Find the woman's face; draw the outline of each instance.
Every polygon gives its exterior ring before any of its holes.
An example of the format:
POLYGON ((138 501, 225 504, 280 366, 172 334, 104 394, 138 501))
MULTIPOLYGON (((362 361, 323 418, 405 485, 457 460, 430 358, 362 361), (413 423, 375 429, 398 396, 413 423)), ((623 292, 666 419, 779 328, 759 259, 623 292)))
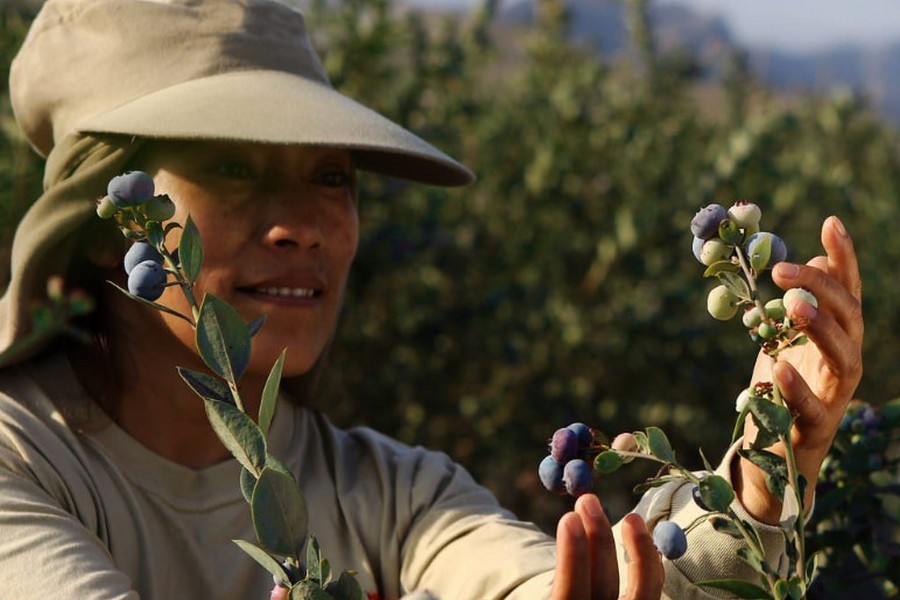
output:
MULTIPOLYGON (((154 142, 137 166, 154 176, 157 194, 168 194, 177 206, 176 220, 183 224, 189 213, 202 236, 204 261, 194 289, 198 303, 205 293, 213 293, 235 307, 247 322, 266 314, 266 323, 253 339, 251 362, 246 373, 265 376, 282 350, 287 348, 284 375, 293 376, 308 372, 327 345, 335 328, 348 274, 358 243, 358 221, 355 172, 349 152, 340 149, 222 142, 154 142)), ((194 349, 194 330, 180 318, 162 314, 165 326, 173 336, 158 336, 194 349)), ((185 314, 191 314, 179 286, 168 287, 158 302, 185 314)), ((167 248, 176 248, 179 229, 167 237, 167 248)))

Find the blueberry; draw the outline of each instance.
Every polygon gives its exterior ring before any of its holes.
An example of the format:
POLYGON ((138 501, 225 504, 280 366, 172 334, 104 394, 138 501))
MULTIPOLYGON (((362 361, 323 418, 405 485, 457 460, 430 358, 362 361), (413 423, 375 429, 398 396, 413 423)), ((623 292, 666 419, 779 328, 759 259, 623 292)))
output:
POLYGON ((707 240, 717 235, 720 222, 728 217, 726 209, 717 204, 711 204, 697 211, 691 222, 691 231, 694 236, 702 239, 707 240))
POLYGON ((757 232, 748 237, 744 245, 745 252, 749 259, 755 270, 760 271, 764 269, 769 269, 777 263, 786 259, 787 253, 786 245, 782 239, 776 235, 769 232, 757 232), (759 245, 765 238, 770 238, 771 242, 769 257, 767 261, 754 261, 754 256, 759 245))
POLYGON ((733 246, 718 238, 711 238, 703 243, 700 253, 700 262, 707 266, 711 265, 716 262, 730 259, 734 250, 733 246))
POLYGON ((590 465, 585 461, 581 459, 575 459, 570 461, 565 465, 563 473, 563 480, 567 492, 573 496, 578 496, 587 493, 591 490, 593 481, 592 479, 593 471, 590 465))
POLYGON ((761 216, 761 210, 757 205, 751 202, 743 200, 738 200, 727 212, 728 216, 742 229, 751 229, 758 226, 761 216))
POLYGON ((155 189, 153 179, 147 174, 140 171, 134 171, 113 177, 108 184, 107 192, 111 201, 119 208, 143 204, 154 196, 155 189))
POLYGON ((695 257, 699 262, 703 263, 702 256, 702 248, 706 240, 698 237, 694 236, 692 240, 692 252, 695 257))
POLYGON ((737 297, 723 284, 712 289, 709 294, 707 300, 707 305, 708 311, 713 318, 720 320, 728 320, 736 315, 739 301, 737 297))
POLYGON ((810 292, 802 288, 792 288, 787 290, 783 296, 783 304, 786 309, 790 310, 794 304, 801 301, 811 305, 815 308, 818 308, 818 303, 816 297, 810 292))
POLYGON ((561 428, 554 432, 550 444, 551 455, 554 460, 560 464, 564 464, 577 456, 579 444, 578 434, 570 429, 566 428, 561 428))
POLYGON ((134 267, 138 264, 145 261, 150 260, 162 265, 164 261, 163 257, 153 245, 145 241, 138 241, 133 244, 124 257, 124 268, 126 273, 130 274, 134 267))
POLYGON ((660 521, 655 527, 653 531, 653 539, 656 546, 660 553, 665 557, 671 560, 681 557, 687 551, 687 543, 686 536, 682 528, 672 521, 660 521))
POLYGON ((567 426, 568 429, 576 433, 578 437, 578 444, 580 448, 585 449, 590 448, 593 443, 593 435, 590 428, 585 423, 576 422, 567 426))
POLYGON ((768 301, 765 305, 766 316, 775 321, 780 321, 785 318, 786 314, 784 303, 781 298, 776 298, 768 301))
POLYGON ((540 464, 538 471, 540 480, 546 489, 554 493, 561 494, 565 494, 565 485, 563 481, 563 466, 554 460, 551 456, 546 456, 540 464))
POLYGON ((130 293, 143 299, 152 301, 157 299, 163 294, 167 276, 166 272, 160 264, 152 260, 146 260, 135 265, 129 274, 128 279, 128 289, 130 293))
MULTIPOLYGON (((640 450, 637 440, 632 433, 625 432, 620 434, 615 437, 611 445, 611 449, 627 452, 639 452, 640 450)), ((620 455, 620 457, 624 463, 630 462, 635 458, 632 456, 624 456, 620 455)))

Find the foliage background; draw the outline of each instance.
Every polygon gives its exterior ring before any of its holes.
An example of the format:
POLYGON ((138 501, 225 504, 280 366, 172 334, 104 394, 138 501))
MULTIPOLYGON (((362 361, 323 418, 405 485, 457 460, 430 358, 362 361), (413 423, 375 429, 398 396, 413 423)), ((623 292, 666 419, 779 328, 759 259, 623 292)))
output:
MULTIPOLYGON (((571 503, 542 491, 535 473, 553 429, 580 420, 611 434, 655 424, 664 428, 687 464, 700 467, 698 445, 711 457, 721 455, 729 441, 736 394, 747 384, 755 353, 738 322, 718 323, 707 316, 702 268, 691 255, 688 222, 701 205, 751 198, 763 208, 764 226, 787 240, 792 260, 805 261, 821 251, 817 230, 829 214, 839 215, 855 238, 865 285, 865 377, 857 395, 876 404, 900 391, 898 296, 900 158, 897 134, 854 95, 781 99, 757 84, 738 56, 726 57, 724 78, 706 82, 689 54, 656 52, 644 0, 629 2, 632 52, 612 64, 565 41, 566 13, 560 1, 541 0, 533 29, 501 32, 491 21, 496 6, 490 2, 465 19, 419 14, 384 0, 316 1, 306 11, 334 86, 420 134, 477 171, 478 182, 464 189, 442 190, 372 177, 362 177, 362 241, 323 392, 330 414, 339 424, 365 423, 409 443, 444 450, 467 467, 513 511, 549 530, 571 503)), ((42 164, 17 131, 8 102, 8 65, 35 11, 28 3, 3 3, 0 12, 0 270, 17 217, 39 193, 42 164)), ((599 493, 612 517, 618 518, 636 502, 630 487, 651 473, 635 466, 599 484, 599 493)))

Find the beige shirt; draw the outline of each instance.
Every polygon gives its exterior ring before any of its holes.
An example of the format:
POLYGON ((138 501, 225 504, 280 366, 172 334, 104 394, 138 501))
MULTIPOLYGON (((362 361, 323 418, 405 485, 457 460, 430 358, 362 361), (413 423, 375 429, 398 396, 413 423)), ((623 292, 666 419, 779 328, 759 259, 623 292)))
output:
MULTIPOLYGON (((165 460, 137 442, 92 406, 63 357, 57 356, 0 372, 0 600, 74 600, 214 598, 244 600, 268 598, 272 577, 233 544, 232 539, 255 540, 248 508, 238 486, 240 466, 234 460, 196 471, 165 460)), ((364 590, 373 598, 397 598, 409 590, 428 588, 444 600, 547 598, 555 559, 554 540, 500 507, 493 496, 444 454, 406 446, 367 428, 336 429, 320 413, 280 401, 270 435, 270 449, 296 473, 309 505, 310 526, 335 570, 356 569, 364 590)), ((666 565, 666 598, 713 598, 689 582, 740 574, 756 579, 734 554, 740 543, 704 525, 689 533, 689 554, 666 565)), ((675 483, 648 492, 636 508, 651 524, 668 517, 686 525, 703 512, 690 500, 690 486, 675 483)), ((777 529, 763 526, 766 546, 776 559, 784 547, 777 529)))

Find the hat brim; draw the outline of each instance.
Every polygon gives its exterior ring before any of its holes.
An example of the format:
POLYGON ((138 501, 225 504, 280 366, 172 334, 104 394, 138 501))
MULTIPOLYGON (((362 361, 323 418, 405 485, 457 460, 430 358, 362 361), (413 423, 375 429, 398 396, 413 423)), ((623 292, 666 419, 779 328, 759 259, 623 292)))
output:
POLYGON ((156 139, 203 139, 283 144, 317 145, 344 148, 353 151, 360 169, 398 178, 439 186, 459 186, 474 182, 475 176, 469 169, 407 130, 327 86, 285 72, 256 70, 233 72, 187 81, 144 96, 79 123, 76 130, 87 133, 108 133, 133 135, 156 139))

